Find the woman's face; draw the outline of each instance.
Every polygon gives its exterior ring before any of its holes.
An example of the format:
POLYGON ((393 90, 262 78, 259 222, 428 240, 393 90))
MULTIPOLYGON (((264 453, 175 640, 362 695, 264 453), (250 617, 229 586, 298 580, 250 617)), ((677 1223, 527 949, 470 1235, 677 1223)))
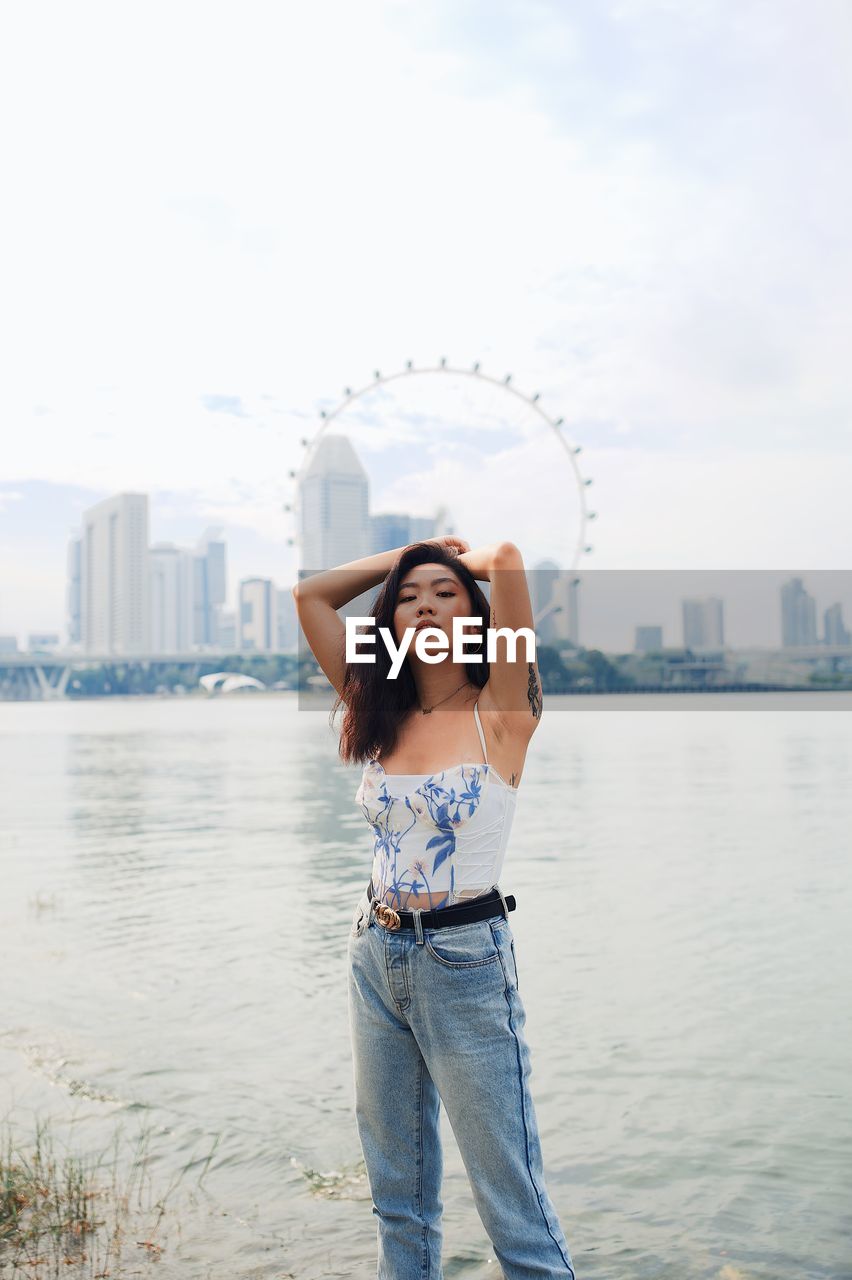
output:
MULTIPOLYGON (((439 628, 446 634, 450 644, 449 657, 452 652, 453 617, 469 617, 473 615, 469 593, 447 565, 426 563, 417 565, 403 574, 393 617, 396 643, 400 645, 406 629, 424 621, 439 628)), ((481 627, 470 624, 462 629, 465 635, 479 635, 481 627)), ((413 637, 408 653, 416 657, 413 637)))

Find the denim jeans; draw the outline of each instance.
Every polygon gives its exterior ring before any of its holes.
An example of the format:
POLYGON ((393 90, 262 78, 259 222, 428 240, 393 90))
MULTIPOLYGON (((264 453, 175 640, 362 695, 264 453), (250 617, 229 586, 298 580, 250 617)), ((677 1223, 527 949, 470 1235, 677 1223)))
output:
POLYGON ((391 931, 381 924, 371 907, 368 887, 353 914, 348 945, 350 1026, 353 1050, 356 1120, 378 1227, 378 1280, 441 1280, 442 1210, 441 1188, 443 1163, 438 1110, 444 1104, 472 1189, 474 1203, 507 1280, 574 1280, 569 1249, 544 1182, 540 1142, 529 1084, 530 1054, 523 1030, 526 1016, 519 994, 513 934, 498 900, 493 917, 462 925, 391 931))

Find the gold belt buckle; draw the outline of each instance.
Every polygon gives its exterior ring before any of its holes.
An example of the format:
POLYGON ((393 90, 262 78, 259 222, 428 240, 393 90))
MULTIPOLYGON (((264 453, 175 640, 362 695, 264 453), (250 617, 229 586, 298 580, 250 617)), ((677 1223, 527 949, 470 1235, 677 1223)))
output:
POLYGON ((373 903, 376 916, 381 924, 386 928, 393 931, 398 930, 401 926, 401 922, 400 917, 397 911, 388 905, 374 898, 373 903))

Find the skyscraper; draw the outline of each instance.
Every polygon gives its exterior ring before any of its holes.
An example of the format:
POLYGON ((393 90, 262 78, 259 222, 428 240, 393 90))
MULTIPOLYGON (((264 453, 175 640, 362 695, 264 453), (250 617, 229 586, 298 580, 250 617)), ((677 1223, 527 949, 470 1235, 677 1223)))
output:
POLYGON ((824 611, 824 639, 826 645, 835 646, 845 646, 852 644, 852 637, 846 628, 843 621, 842 606, 840 602, 835 602, 824 611))
POLYGON ((405 513, 381 513, 369 517, 370 535, 370 544, 368 554, 374 554, 408 545, 418 541, 434 538, 436 522, 433 517, 414 517, 405 513))
POLYGON ((89 653, 120 654, 145 653, 149 648, 148 498, 146 494, 122 493, 98 503, 84 512, 80 566, 81 640, 84 651, 89 653))
POLYGON ((193 625, 192 638, 195 645, 204 646, 216 646, 219 642, 219 617, 226 598, 226 545, 222 537, 222 528, 207 528, 198 543, 193 558, 193 625))
POLYGON ((813 645, 817 643, 816 615, 815 601, 806 590, 800 577, 795 577, 781 587, 782 631, 782 646, 787 647, 813 645))
POLYGON ((241 651, 253 650, 268 651, 274 649, 276 638, 275 596, 273 583, 270 579, 258 578, 243 579, 239 585, 239 647, 241 651))
POLYGON ((191 651, 192 646, 193 600, 193 558, 191 553, 170 543, 159 543, 151 546, 149 555, 150 573, 151 647, 152 653, 175 654, 191 651))
POLYGON ((69 646, 79 646, 81 642, 81 573, 82 537, 77 532, 69 540, 67 554, 66 624, 67 632, 67 639, 69 646))
POLYGON ((661 626, 653 625, 639 625, 635 627, 634 653, 647 653, 663 649, 663 630, 661 626))
POLYGON ((702 599, 685 599, 682 603, 683 627, 683 645, 691 649, 724 648, 723 601, 715 596, 702 599))
POLYGON ((276 627, 275 648, 284 652, 297 650, 298 642, 299 625, 293 596, 290 588, 284 588, 275 591, 276 611, 276 627))
POLYGON ((535 631, 541 643, 551 643, 558 639, 569 639, 568 630, 568 620, 565 616, 564 607, 564 599, 556 599, 559 595, 558 586, 560 579, 560 571, 556 562, 546 559, 537 562, 528 576, 533 617, 536 622, 535 631))
POLYGON ((368 477, 347 436, 324 434, 300 484, 300 571, 315 572, 370 555, 369 487, 368 477))

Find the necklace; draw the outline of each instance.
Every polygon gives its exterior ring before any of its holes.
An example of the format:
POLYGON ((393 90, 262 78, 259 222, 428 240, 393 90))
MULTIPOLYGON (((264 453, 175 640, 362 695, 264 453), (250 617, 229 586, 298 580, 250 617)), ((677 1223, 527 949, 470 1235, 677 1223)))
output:
POLYGON ((454 694, 471 682, 465 681, 465 682, 445 698, 427 708, 420 707, 422 714, 429 714, 436 706, 440 705, 454 695, 454 694))

